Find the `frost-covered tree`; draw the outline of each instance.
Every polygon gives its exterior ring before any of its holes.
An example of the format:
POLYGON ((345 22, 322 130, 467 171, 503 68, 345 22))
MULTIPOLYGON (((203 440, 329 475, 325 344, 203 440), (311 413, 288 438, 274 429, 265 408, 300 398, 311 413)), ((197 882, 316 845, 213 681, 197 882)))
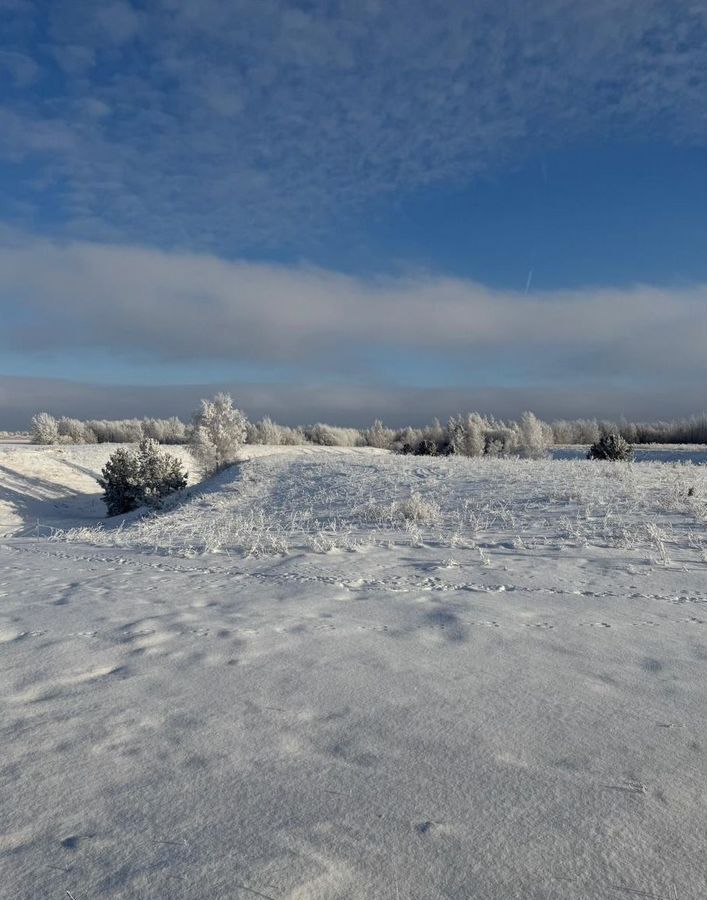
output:
POLYGON ((165 433, 164 442, 172 444, 184 444, 187 440, 187 426, 177 416, 173 416, 165 421, 165 433))
POLYGON ((435 453, 443 449, 447 440, 447 434, 446 430, 441 424, 439 419, 435 418, 430 426, 427 426, 423 431, 423 440, 436 445, 436 449, 435 453))
POLYGON ((220 392, 212 400, 202 399, 201 408, 195 416, 190 445, 190 450, 203 474, 212 475, 235 462, 240 448, 245 441, 247 430, 247 420, 239 410, 234 408, 231 396, 220 392))
POLYGON ((501 422, 492 421, 487 424, 485 431, 485 444, 484 451, 485 455, 494 456, 507 456, 512 455, 517 452, 518 430, 501 422))
POLYGON ((86 423, 78 419, 66 417, 61 417, 58 422, 58 432, 62 443, 85 444, 97 443, 97 439, 94 433, 86 423))
POLYGON ((468 414, 465 426, 465 454, 471 457, 475 457, 483 455, 485 447, 484 428, 484 423, 482 417, 477 413, 468 414))
POLYGON ((616 432, 611 432, 603 435, 596 443, 592 445, 587 455, 587 459, 618 461, 627 461, 633 459, 633 448, 621 435, 616 432))
POLYGON ((176 457, 160 451, 158 443, 150 439, 142 440, 137 449, 119 448, 112 453, 97 480, 104 491, 103 498, 110 516, 126 513, 144 506, 159 507, 164 497, 186 487, 187 476, 180 461, 176 457))
POLYGON ((365 431, 364 436, 367 447, 368 446, 381 449, 390 449, 394 438, 394 432, 390 429, 385 427, 380 419, 376 419, 371 427, 365 431))
POLYGON ((30 431, 32 443, 39 444, 54 444, 59 442, 59 433, 57 420, 53 416, 46 412, 40 412, 32 417, 30 431))
POLYGON ((280 430, 280 438, 282 444, 291 446, 304 444, 306 441, 303 429, 299 427, 278 426, 280 430))
POLYGON ((532 412, 524 412, 520 422, 517 446, 519 454, 525 458, 538 459, 543 457, 546 452, 546 440, 542 424, 532 412))
POLYGON ((443 450, 448 454, 453 455, 466 455, 466 433, 465 424, 461 416, 456 417, 450 417, 447 427, 447 439, 443 450))
POLYGON ((144 437, 152 439, 165 444, 183 444, 186 440, 186 427, 184 423, 175 416, 168 419, 144 418, 142 421, 142 432, 144 437))
POLYGON ((592 444, 598 441, 601 435, 600 429, 596 420, 580 420, 577 423, 577 434, 575 439, 575 443, 587 443, 592 444))
POLYGON ((403 454, 413 454, 420 439, 419 432, 409 426, 397 432, 392 445, 392 449, 396 452, 403 454))
POLYGON ((250 444, 277 445, 284 443, 283 438, 283 428, 268 417, 264 417, 263 419, 255 423, 248 423, 247 427, 246 442, 250 444))

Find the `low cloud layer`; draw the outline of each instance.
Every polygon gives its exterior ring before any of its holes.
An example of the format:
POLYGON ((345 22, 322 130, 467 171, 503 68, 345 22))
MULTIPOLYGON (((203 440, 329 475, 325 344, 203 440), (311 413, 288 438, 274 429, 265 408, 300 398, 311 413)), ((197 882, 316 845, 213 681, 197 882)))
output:
POLYGON ((250 364, 303 384, 410 386, 452 385, 551 395, 560 387, 588 397, 614 397, 613 410, 622 398, 644 395, 643 408, 648 415, 652 397, 667 400, 676 408, 704 408, 707 377, 707 287, 602 289, 532 293, 494 291, 472 282, 423 272, 376 280, 359 279, 322 269, 233 262, 207 255, 169 253, 145 248, 80 242, 60 243, 14 234, 0 242, 0 350, 38 359, 40 353, 72 353, 80 365, 81 356, 98 352, 111 361, 152 361, 158 382, 160 365, 182 367, 187 382, 203 363, 250 364))
POLYGON ((387 349, 414 358, 449 356, 471 366, 481 357, 501 376, 504 364, 540 377, 575 371, 586 376, 658 377, 704 373, 707 286, 669 289, 639 286, 627 289, 594 289, 526 294, 492 290, 473 282, 426 273, 376 280, 358 279, 327 270, 229 261, 206 255, 170 253, 136 247, 18 238, 0 245, 0 306, 4 322, 0 344, 5 350, 99 349, 126 359, 144 354, 163 362, 215 359, 291 364, 304 371, 364 375, 383 363, 387 349))

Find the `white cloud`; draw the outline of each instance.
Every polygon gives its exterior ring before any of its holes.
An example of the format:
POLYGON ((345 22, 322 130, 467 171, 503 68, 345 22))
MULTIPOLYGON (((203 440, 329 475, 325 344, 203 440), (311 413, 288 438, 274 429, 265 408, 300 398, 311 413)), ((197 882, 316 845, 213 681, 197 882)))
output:
POLYGON ((316 4, 316 12, 297 9, 284 0, 161 0, 140 11, 125 1, 100 5, 84 0, 55 0, 47 24, 38 6, 26 25, 9 33, 7 50, 50 70, 57 58, 66 77, 46 79, 44 92, 20 95, 10 110, 19 123, 9 153, 32 157, 65 192, 69 219, 74 195, 80 195, 82 212, 72 223, 82 233, 98 219, 132 239, 206 247, 240 243, 266 244, 326 222, 333 209, 350 209, 382 193, 448 180, 465 183, 490 166, 588 134, 622 138, 668 136, 675 141, 704 141, 707 89, 703 56, 705 25, 698 6, 672 0, 548 0, 509 7, 494 0, 403 0, 316 4), (75 142, 37 139, 50 124, 80 138, 75 142), (27 39, 41 27, 47 29, 47 52, 27 39), (82 97, 104 104, 113 115, 97 118, 82 97))
POLYGON ((60 243, 8 233, 0 244, 0 315, 5 323, 0 336, 0 349, 34 351, 101 350, 116 359, 153 358, 156 364, 221 360, 293 367, 301 379, 325 377, 345 380, 395 378, 395 370, 417 373, 423 385, 443 361, 453 365, 459 377, 470 380, 484 373, 488 383, 504 384, 510 376, 536 384, 578 381, 675 392, 707 383, 707 285, 675 289, 649 287, 560 291, 525 296, 522 292, 494 291, 472 282, 429 273, 368 281, 321 269, 227 261, 211 255, 162 252, 141 247, 79 242, 60 243))

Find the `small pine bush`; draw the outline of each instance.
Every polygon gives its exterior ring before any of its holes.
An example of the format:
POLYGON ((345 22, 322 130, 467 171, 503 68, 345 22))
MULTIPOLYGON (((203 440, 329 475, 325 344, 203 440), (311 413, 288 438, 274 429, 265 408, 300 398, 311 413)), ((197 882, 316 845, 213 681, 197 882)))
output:
POLYGON ((587 456, 588 459, 598 460, 621 461, 627 461, 633 459, 633 448, 621 435, 616 432, 610 432, 604 434, 599 440, 590 447, 587 456))
POLYGON ((187 476, 180 461, 174 456, 160 451, 159 446, 153 439, 143 439, 137 449, 118 448, 109 458, 97 480, 104 491, 103 498, 110 516, 123 514, 144 506, 158 508, 165 497, 187 486, 187 476))
POLYGON ((438 446, 435 440, 428 438, 423 438, 413 451, 415 455, 424 456, 436 456, 438 453, 438 446))

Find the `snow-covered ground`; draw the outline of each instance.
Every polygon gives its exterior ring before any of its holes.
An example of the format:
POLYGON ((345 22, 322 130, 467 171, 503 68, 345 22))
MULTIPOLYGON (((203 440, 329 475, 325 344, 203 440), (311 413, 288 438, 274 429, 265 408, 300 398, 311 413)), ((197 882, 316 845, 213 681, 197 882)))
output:
POLYGON ((368 449, 249 448, 249 459, 155 517, 103 523, 94 477, 111 447, 39 448, 0 446, 0 679, 0 894, 9 898, 247 899, 463 900, 652 898, 696 900, 705 896, 707 613, 707 467, 692 465, 410 458, 368 449))
MULTIPOLYGON (((46 533, 50 527, 61 527, 70 522, 98 522, 104 519, 106 510, 100 498, 100 489, 95 479, 109 456, 119 444, 36 446, 23 439, 0 440, 0 534, 41 532, 46 533)), ((193 467, 193 460, 185 447, 176 446, 167 448, 168 452, 181 458, 188 469, 193 467)), ((197 479, 190 473, 191 482, 197 479)))

